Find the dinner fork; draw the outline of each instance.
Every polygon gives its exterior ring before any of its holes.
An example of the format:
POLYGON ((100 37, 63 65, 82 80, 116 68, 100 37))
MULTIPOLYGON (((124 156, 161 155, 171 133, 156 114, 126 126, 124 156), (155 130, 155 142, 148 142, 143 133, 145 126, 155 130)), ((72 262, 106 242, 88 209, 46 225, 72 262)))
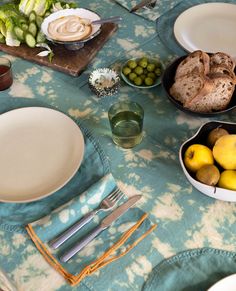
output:
POLYGON ((56 249, 60 246, 90 221, 91 221, 94 216, 100 211, 107 211, 113 209, 114 207, 117 203, 124 195, 121 191, 120 189, 116 188, 105 198, 104 198, 96 209, 88 213, 81 219, 56 238, 49 242, 49 246, 54 249, 56 249))

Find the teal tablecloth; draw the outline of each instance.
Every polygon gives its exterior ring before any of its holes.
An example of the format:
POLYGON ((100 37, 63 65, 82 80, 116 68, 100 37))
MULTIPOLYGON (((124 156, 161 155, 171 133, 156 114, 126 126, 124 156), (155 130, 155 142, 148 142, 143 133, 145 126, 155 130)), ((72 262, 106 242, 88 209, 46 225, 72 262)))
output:
MULTIPOLYGON (((123 19, 116 34, 109 40, 96 56, 87 69, 78 79, 8 55, 13 64, 14 82, 11 88, 0 93, 0 97, 5 96, 11 102, 12 98, 26 98, 36 101, 42 101, 63 111, 75 118, 81 119, 85 127, 93 131, 94 135, 99 141, 110 163, 111 171, 119 186, 127 195, 134 194, 143 194, 144 198, 139 206, 143 211, 148 212, 152 221, 159 225, 153 234, 148 253, 136 256, 135 250, 131 255, 131 260, 125 267, 120 268, 120 272, 111 277, 106 276, 106 268, 87 278, 77 287, 72 288, 48 265, 37 251, 27 236, 20 233, 0 230, 0 264, 19 290, 35 291, 102 290, 140 290, 154 267, 164 259, 189 249, 208 247, 226 250, 232 252, 236 252, 235 238, 236 228, 236 204, 212 199, 200 193, 189 184, 182 171, 178 159, 178 152, 181 144, 196 132, 199 126, 210 119, 188 115, 180 111, 171 104, 161 86, 148 90, 141 90, 135 89, 123 83, 118 94, 110 98, 99 99, 88 89, 87 78, 89 73, 95 68, 120 64, 125 58, 147 54, 151 56, 159 56, 166 64, 174 57, 174 53, 163 44, 156 33, 156 23, 129 13, 125 8, 113 1, 108 0, 100 1, 90 1, 80 0, 80 7, 87 7, 98 12, 102 17, 122 15, 123 19), (113 144, 111 140, 110 129, 106 111, 115 100, 136 100, 143 106, 145 113, 143 142, 132 150, 124 150, 113 144)), ((225 115, 217 117, 217 119, 236 122, 235 111, 225 115)), ((8 224, 12 224, 9 216, 8 224)), ((113 263, 120 265, 118 261, 113 263)))

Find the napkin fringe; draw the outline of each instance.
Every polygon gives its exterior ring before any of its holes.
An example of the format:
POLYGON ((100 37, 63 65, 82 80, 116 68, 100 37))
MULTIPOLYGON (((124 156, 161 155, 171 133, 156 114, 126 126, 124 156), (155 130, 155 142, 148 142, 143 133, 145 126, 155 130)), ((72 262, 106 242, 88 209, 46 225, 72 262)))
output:
POLYGON ((26 230, 40 252, 48 263, 54 268, 68 281, 71 286, 74 286, 81 282, 85 277, 90 275, 109 264, 125 255, 137 245, 158 226, 156 224, 152 225, 146 232, 130 245, 122 252, 120 254, 111 256, 117 250, 125 243, 128 239, 140 226, 148 216, 146 212, 131 228, 126 231, 116 243, 106 250, 104 254, 87 266, 78 274, 74 275, 66 271, 63 267, 58 261, 49 251, 36 234, 34 230, 30 224, 26 225, 26 230))

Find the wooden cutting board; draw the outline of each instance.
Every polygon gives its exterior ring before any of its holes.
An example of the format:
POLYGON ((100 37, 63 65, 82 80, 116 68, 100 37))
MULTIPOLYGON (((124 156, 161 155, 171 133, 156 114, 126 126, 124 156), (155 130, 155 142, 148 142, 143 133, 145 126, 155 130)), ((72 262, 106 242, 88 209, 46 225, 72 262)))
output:
POLYGON ((40 57, 36 54, 45 49, 39 48, 31 48, 24 44, 22 44, 18 47, 11 47, 4 44, 0 44, 0 50, 12 55, 23 58, 23 59, 34 62, 41 65, 47 66, 53 69, 69 74, 73 76, 79 76, 86 67, 95 56, 105 43, 114 33, 117 29, 117 24, 111 23, 102 24, 102 28, 100 34, 93 39, 87 42, 84 47, 78 50, 74 51, 66 49, 63 45, 51 46, 52 50, 53 48, 54 56, 51 64, 47 57, 40 57))

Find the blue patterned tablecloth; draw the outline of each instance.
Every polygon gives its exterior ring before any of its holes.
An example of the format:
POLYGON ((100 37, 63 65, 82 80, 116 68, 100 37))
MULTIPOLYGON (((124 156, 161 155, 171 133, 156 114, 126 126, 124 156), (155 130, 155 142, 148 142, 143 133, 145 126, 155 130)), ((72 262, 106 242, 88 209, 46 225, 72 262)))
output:
MULTIPOLYGON (((165 259, 186 250, 207 247, 221 249, 231 252, 236 252, 235 236, 236 230, 236 204, 213 199, 200 193, 189 184, 182 171, 178 159, 178 152, 181 144, 195 133, 199 127, 210 119, 188 115, 180 111, 171 104, 161 86, 149 90, 132 88, 123 83, 118 93, 112 97, 99 99, 89 90, 87 82, 88 74, 95 68, 119 65, 124 59, 145 54, 158 57, 166 64, 175 56, 160 40, 156 32, 156 23, 129 13, 125 8, 110 0, 96 1, 79 0, 80 7, 87 7, 98 12, 102 17, 122 15, 123 19, 116 34, 109 40, 92 61, 85 72, 80 77, 75 78, 3 53, 0 54, 9 57, 13 64, 14 82, 10 89, 0 92, 0 99, 2 95, 10 99, 15 98, 27 98, 42 101, 63 111, 75 118, 79 118, 87 128, 91 130, 99 141, 110 163, 111 171, 119 186, 127 195, 142 194, 143 198, 139 206, 144 211, 148 213, 152 221, 159 225, 151 237, 150 249, 148 253, 136 256, 135 248, 130 255, 128 263, 112 278, 106 276, 106 267, 84 280, 76 287, 71 288, 56 271, 52 269, 39 253, 26 235, 18 232, 10 232, 5 229, 0 230, 0 265, 14 285, 16 290, 28 291, 111 290, 140 290, 155 266, 165 259), (113 144, 107 114, 107 108, 117 100, 134 100, 141 104, 145 111, 144 130, 144 138, 142 143, 133 149, 125 150, 113 144)), ((221 120, 236 122, 235 111, 217 118, 221 120)), ((7 224, 11 224, 10 216, 7 224)), ((119 265, 119 260, 113 263, 119 265)), ((175 291, 180 291, 177 286, 175 291)))

